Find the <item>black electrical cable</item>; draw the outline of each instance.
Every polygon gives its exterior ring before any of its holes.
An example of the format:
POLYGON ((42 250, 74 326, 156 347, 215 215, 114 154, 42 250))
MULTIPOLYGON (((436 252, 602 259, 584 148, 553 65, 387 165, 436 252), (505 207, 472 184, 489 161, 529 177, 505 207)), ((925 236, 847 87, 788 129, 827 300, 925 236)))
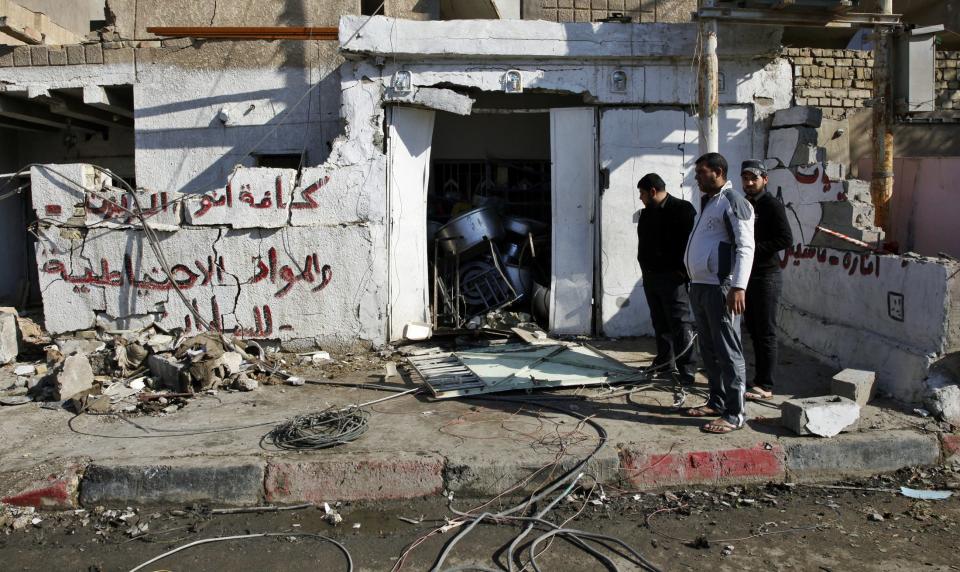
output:
POLYGON ((344 409, 330 410, 298 416, 291 420, 277 426, 268 435, 269 440, 278 448, 288 450, 316 450, 328 448, 355 440, 364 434, 369 426, 369 414, 362 409, 354 407, 344 409))
MULTIPOLYGON (((659 572, 658 568, 648 562, 635 550, 616 538, 596 533, 588 533, 571 529, 565 529, 542 518, 576 483, 582 477, 582 471, 607 442, 608 434, 602 426, 590 417, 557 405, 538 402, 532 399, 487 396, 467 399, 519 403, 547 408, 579 419, 594 428, 600 438, 596 447, 574 467, 517 505, 498 513, 484 513, 478 516, 456 510, 451 505, 450 510, 462 518, 471 519, 470 523, 445 545, 444 549, 438 556, 430 572, 441 572, 443 563, 455 545, 481 522, 488 520, 495 522, 502 520, 515 520, 541 524, 553 529, 553 534, 538 537, 537 541, 558 535, 594 556, 612 570, 617 570, 615 563, 608 557, 588 546, 584 540, 596 541, 609 549, 607 542, 623 546, 636 559, 635 563, 652 572, 659 572), (559 497, 550 503, 534 517, 511 516, 528 509, 564 485, 567 487, 559 497)), ((512 571, 513 565, 512 550, 516 544, 511 542, 508 566, 512 571)), ((520 536, 529 532, 529 527, 520 536)))

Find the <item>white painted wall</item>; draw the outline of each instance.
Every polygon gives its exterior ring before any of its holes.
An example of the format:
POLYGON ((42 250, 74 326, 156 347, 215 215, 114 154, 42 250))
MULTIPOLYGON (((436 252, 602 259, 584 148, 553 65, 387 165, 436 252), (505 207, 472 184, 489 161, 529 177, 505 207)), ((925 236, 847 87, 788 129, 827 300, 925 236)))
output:
MULTIPOLYGON (((636 258, 638 245, 636 227, 642 205, 636 187, 639 178, 653 171, 663 178, 670 193, 691 202, 699 209, 699 192, 693 178, 694 163, 698 155, 697 119, 681 110, 652 110, 612 108, 603 110, 600 129, 600 165, 610 171, 609 187, 602 196, 600 261, 602 276, 601 310, 602 330, 605 335, 617 337, 623 336, 652 335, 653 329, 642 285, 642 275, 636 258)), ((720 111, 721 142, 720 151, 728 160, 732 173, 738 175, 741 161, 753 157, 752 110, 745 107, 723 107, 720 111)), ((739 177, 735 175, 734 184, 739 186, 739 177)))

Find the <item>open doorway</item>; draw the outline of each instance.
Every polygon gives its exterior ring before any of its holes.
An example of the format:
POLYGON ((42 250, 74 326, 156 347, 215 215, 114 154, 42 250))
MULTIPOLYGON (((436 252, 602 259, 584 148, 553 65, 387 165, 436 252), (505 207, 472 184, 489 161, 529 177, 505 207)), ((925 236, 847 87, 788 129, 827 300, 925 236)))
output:
POLYGON ((428 253, 432 272, 431 304, 437 325, 456 328, 478 325, 491 311, 517 312, 520 321, 537 320, 544 329, 549 326, 548 293, 551 274, 551 232, 552 226, 551 187, 550 114, 546 108, 525 109, 480 108, 468 117, 438 111, 433 136, 433 148, 427 194, 428 253))

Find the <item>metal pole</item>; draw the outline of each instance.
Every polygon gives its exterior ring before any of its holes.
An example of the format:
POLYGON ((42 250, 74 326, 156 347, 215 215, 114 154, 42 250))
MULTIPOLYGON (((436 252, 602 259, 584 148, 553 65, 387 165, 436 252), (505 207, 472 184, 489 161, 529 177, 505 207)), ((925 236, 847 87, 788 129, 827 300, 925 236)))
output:
MULTIPOLYGON (((874 43, 873 102, 872 120, 873 130, 872 144, 873 148, 873 170, 871 182, 871 195, 875 210, 875 225, 881 228, 889 235, 890 213, 890 203, 893 192, 894 175, 893 170, 894 148, 894 139, 891 120, 892 108, 891 53, 890 55, 891 28, 886 26, 876 26, 874 43)), ((880 5, 883 14, 893 14, 893 0, 881 0, 880 5)))
POLYGON ((719 98, 717 44, 717 19, 702 19, 700 23, 700 37, 702 54, 700 64, 700 76, 698 84, 699 116, 699 150, 701 155, 710 152, 719 152, 719 135, 718 114, 719 98))

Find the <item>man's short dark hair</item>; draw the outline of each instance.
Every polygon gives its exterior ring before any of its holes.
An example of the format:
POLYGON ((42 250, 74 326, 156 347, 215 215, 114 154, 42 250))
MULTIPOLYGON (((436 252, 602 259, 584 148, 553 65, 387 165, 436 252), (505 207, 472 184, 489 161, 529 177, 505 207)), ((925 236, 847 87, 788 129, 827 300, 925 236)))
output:
POLYGON ((649 173, 642 177, 638 183, 638 188, 649 192, 652 191, 660 192, 665 191, 665 183, 659 175, 655 173, 649 173))
POLYGON ((708 168, 713 171, 719 171, 725 179, 727 178, 728 172, 728 162, 720 153, 711 152, 703 155, 696 160, 696 165, 704 164, 708 168))

